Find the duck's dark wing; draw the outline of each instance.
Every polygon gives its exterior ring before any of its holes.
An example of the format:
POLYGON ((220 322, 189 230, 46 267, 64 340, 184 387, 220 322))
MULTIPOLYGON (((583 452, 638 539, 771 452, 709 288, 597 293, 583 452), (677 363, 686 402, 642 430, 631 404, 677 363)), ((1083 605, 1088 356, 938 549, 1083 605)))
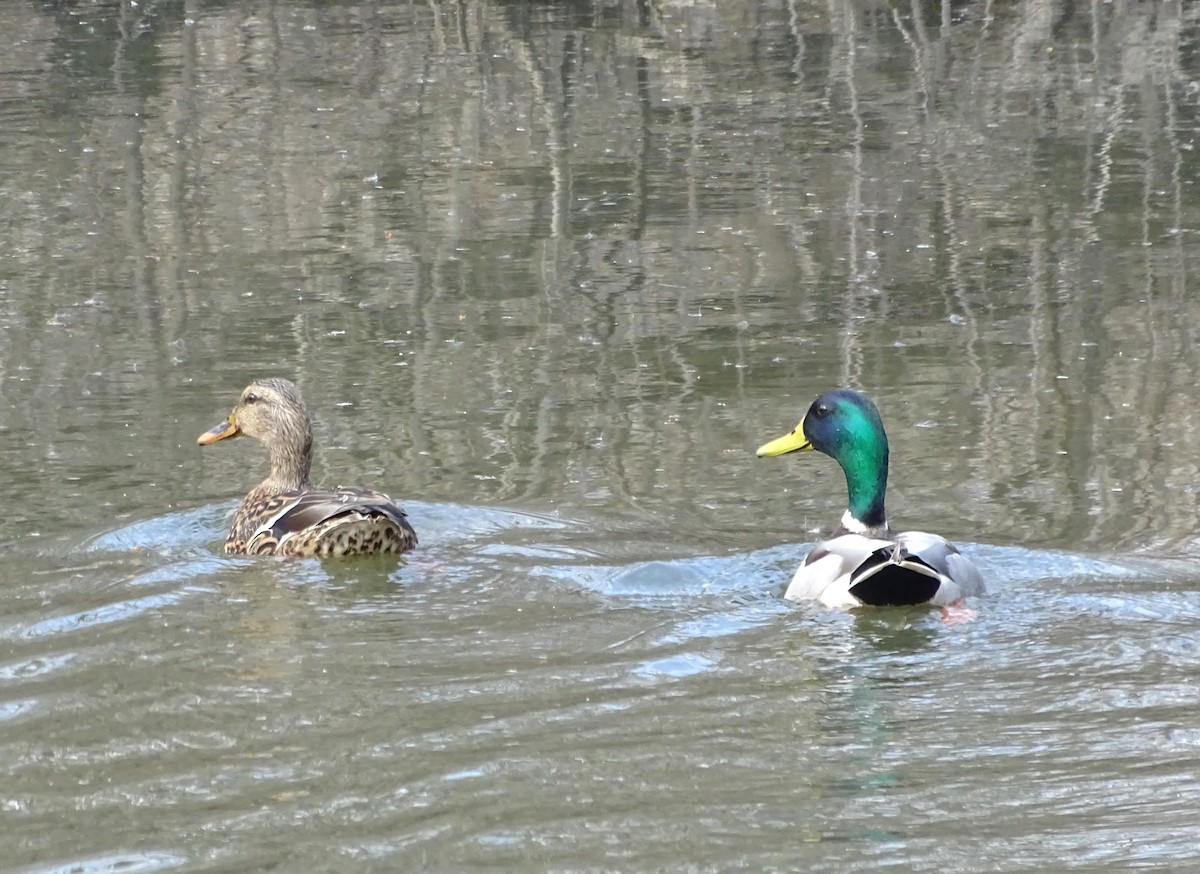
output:
POLYGON ((350 488, 339 488, 335 490, 314 490, 300 494, 284 511, 268 523, 273 534, 278 537, 315 527, 332 518, 353 512, 369 515, 379 515, 387 517, 400 526, 409 527, 406 513, 385 494, 373 490, 350 488))
POLYGON ((372 490, 353 488, 339 488, 332 490, 313 490, 282 496, 279 507, 259 525, 247 540, 246 552, 257 554, 314 555, 318 556, 405 552, 417 546, 417 537, 404 511, 385 494, 372 490))

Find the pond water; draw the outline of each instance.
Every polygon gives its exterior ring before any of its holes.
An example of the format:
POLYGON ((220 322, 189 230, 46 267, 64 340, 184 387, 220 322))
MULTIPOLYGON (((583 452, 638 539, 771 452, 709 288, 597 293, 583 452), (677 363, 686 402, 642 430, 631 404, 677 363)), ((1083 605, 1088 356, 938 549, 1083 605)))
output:
POLYGON ((197 3, 189 2, 2 4, 10 51, 0 58, 0 462, 7 484, 0 530, 0 869, 23 872, 613 870, 1000 871, 1187 869, 1200 863, 1194 811, 1200 806, 1200 575, 1197 275, 1200 7, 1184 3, 888 2, 197 3), (841 471, 823 455, 755 459, 755 447, 793 427, 818 392, 854 386, 877 399, 892 443, 889 513, 896 525, 944 532, 979 563, 989 586, 964 624, 925 610, 829 611, 780 599, 790 573, 846 506, 841 471), (227 557, 219 549, 238 498, 261 477, 265 456, 250 440, 196 447, 252 377, 295 379, 315 416, 316 479, 386 489, 407 508, 422 545, 404 560, 284 561, 227 557))

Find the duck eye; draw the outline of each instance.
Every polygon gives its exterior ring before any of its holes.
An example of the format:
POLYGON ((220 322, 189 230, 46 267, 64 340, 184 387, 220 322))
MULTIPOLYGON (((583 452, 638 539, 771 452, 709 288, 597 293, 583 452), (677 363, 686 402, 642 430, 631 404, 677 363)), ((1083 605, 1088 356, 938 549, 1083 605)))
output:
POLYGON ((259 398, 256 394, 252 393, 247 393, 244 398, 244 402, 247 404, 253 404, 257 402, 259 398))
POLYGON ((819 418, 823 418, 829 415, 832 409, 828 405, 820 404, 815 409, 815 415, 819 418))

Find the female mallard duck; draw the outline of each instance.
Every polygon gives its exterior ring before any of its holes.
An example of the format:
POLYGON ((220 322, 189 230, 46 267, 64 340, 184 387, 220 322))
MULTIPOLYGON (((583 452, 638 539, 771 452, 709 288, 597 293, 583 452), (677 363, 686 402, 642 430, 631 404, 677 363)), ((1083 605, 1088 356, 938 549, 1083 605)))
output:
POLYGON ((784 595, 789 601, 815 600, 833 608, 925 604, 948 607, 965 596, 983 594, 984 588, 978 568, 940 535, 914 531, 893 534, 886 520, 884 504, 888 472, 889 446, 878 410, 868 398, 852 390, 840 389, 824 393, 813 402, 801 423, 790 433, 758 448, 758 458, 814 449, 832 457, 841 466, 846 479, 849 505, 831 539, 817 545, 807 556, 784 595))
POLYGON ((292 556, 333 556, 406 552, 417 546, 417 537, 403 510, 382 492, 356 488, 317 489, 309 483, 312 442, 311 420, 297 386, 283 378, 258 379, 247 387, 227 419, 197 438, 200 446, 243 434, 254 438, 266 446, 271 462, 271 474, 244 497, 235 514, 224 551, 233 554, 270 554, 292 556))

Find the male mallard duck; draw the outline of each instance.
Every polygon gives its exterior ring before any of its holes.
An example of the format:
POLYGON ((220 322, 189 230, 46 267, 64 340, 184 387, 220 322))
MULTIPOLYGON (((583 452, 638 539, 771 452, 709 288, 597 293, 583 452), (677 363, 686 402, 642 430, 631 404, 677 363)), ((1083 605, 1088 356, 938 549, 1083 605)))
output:
POLYGON ((852 390, 840 389, 824 393, 813 402, 801 423, 791 432, 758 448, 758 458, 814 449, 836 459, 845 474, 849 505, 831 539, 815 546, 795 574, 784 596, 791 601, 815 600, 834 608, 850 608, 865 605, 952 605, 966 595, 981 595, 985 589, 978 568, 942 536, 916 531, 893 534, 886 520, 884 504, 888 472, 889 446, 878 410, 867 397, 852 390))
POLYGON ((356 488, 317 489, 309 483, 312 443, 311 420, 297 386, 284 378, 258 379, 247 387, 227 419, 197 438, 201 446, 246 433, 266 446, 271 461, 271 474, 244 497, 235 514, 224 551, 233 554, 271 554, 293 556, 331 556, 406 552, 417 546, 417 537, 403 510, 382 492, 356 488))

